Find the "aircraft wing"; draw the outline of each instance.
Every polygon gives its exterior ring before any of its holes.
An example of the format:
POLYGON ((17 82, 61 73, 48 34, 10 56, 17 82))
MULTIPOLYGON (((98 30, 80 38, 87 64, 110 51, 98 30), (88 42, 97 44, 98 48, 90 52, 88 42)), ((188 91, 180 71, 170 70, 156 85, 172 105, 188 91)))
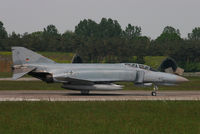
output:
POLYGON ((54 77, 54 80, 64 83, 68 83, 78 85, 93 85, 94 83, 94 82, 86 80, 73 78, 68 77, 64 77, 60 76, 61 77, 54 77))

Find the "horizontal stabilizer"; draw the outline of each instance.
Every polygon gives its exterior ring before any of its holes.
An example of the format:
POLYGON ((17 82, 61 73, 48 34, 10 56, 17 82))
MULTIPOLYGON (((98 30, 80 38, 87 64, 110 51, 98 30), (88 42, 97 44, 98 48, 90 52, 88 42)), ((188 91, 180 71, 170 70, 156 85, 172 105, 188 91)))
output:
POLYGON ((14 68, 13 72, 13 76, 12 79, 15 80, 20 78, 26 74, 34 70, 36 67, 17 67, 19 68, 14 68))

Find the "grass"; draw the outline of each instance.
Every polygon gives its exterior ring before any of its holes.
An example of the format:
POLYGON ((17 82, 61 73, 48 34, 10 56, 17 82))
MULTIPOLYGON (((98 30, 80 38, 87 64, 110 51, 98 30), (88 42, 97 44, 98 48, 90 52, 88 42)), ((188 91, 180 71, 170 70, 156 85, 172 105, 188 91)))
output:
POLYGON ((61 63, 71 63, 71 61, 74 55, 74 53, 70 53, 58 52, 40 52, 38 53, 53 60, 56 62, 61 63))
POLYGON ((12 73, 10 72, 0 72, 0 78, 7 78, 12 77, 12 73))
MULTIPOLYGON (((61 85, 60 83, 54 83, 48 84, 44 82, 38 81, 0 81, 0 90, 62 90, 61 85)), ((159 90, 200 90, 200 77, 187 77, 190 81, 186 83, 180 84, 181 85, 166 87, 168 86, 159 86, 159 90)), ((152 87, 137 87, 131 82, 120 82, 116 84, 125 85, 124 90, 147 90, 151 91, 152 89, 152 87)))
POLYGON ((62 90, 61 85, 60 83, 56 83, 48 84, 44 82, 40 81, 0 81, 0 90, 62 90))
POLYGON ((0 51, 0 55, 7 56, 11 56, 12 54, 12 52, 4 51, 0 51))
POLYGON ((0 134, 8 134, 12 133, 19 134, 30 134, 55 133, 62 134, 66 133, 75 134, 100 134, 104 133, 111 134, 195 134, 200 133, 200 103, 197 101, 150 101, 120 101, 116 102, 0 102, 0 134))
POLYGON ((168 58, 165 56, 146 56, 144 57, 145 63, 145 64, 151 66, 153 68, 157 69, 165 58, 168 58))

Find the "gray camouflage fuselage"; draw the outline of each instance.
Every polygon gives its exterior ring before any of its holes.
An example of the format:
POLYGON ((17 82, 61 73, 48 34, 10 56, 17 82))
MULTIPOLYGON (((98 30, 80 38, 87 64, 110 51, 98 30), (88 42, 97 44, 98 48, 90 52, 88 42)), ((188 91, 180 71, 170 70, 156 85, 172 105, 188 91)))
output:
POLYGON ((162 72, 158 72, 132 67, 129 66, 124 63, 116 64, 60 64, 56 63, 54 64, 50 64, 44 63, 46 64, 28 64, 28 66, 37 67, 37 69, 33 72, 47 72, 51 74, 55 83, 56 82, 66 83, 69 81, 65 81, 65 78, 70 78, 80 80, 84 80, 93 82, 97 83, 106 82, 116 82, 125 81, 134 82, 137 84, 153 83, 159 85, 173 85, 181 82, 188 81, 184 78, 173 74, 170 74, 162 72))
POLYGON ((40 79, 47 82, 58 82, 63 83, 63 88, 83 91, 84 90, 88 91, 93 90, 117 90, 122 89, 122 86, 114 84, 112 82, 123 82, 121 81, 133 82, 139 86, 151 86, 152 84, 157 85, 164 85, 168 86, 177 84, 177 83, 189 81, 183 77, 173 74, 166 73, 162 72, 153 71, 150 67, 145 65, 134 63, 105 64, 63 64, 57 63, 32 51, 25 48, 19 47, 12 47, 13 55, 13 64, 14 62, 13 68, 14 72, 13 75, 13 79, 17 79, 28 73, 28 74, 32 76, 40 79))

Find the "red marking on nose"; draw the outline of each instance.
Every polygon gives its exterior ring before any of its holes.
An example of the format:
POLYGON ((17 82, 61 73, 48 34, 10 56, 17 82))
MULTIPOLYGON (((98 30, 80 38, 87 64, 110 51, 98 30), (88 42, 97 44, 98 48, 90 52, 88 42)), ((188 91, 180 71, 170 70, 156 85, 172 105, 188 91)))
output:
POLYGON ((26 58, 26 61, 29 61, 29 58, 26 58))

